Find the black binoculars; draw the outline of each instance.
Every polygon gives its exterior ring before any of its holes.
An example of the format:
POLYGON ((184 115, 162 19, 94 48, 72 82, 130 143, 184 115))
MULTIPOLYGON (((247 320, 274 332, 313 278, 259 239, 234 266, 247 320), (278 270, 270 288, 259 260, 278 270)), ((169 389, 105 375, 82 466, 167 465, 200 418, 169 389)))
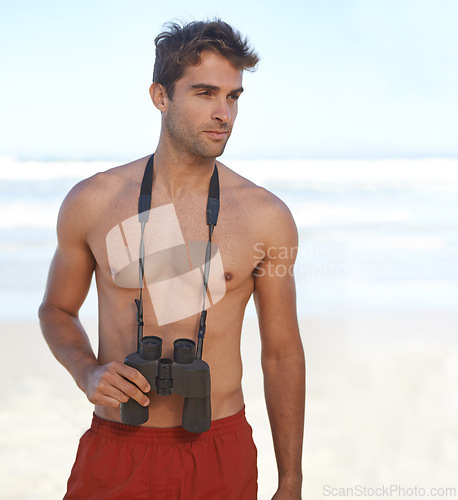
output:
MULTIPOLYGON (((196 345, 194 341, 189 339, 178 339, 174 341, 174 359, 161 358, 162 350, 162 338, 155 336, 146 336, 141 338, 138 351, 129 355, 125 358, 124 363, 138 370, 146 379, 151 387, 155 387, 158 395, 167 396, 173 393, 179 394, 185 398, 182 416, 182 425, 185 430, 195 433, 199 433, 209 430, 211 423, 210 378, 210 370, 208 364, 204 361, 196 358, 196 345)), ((125 403, 121 403, 120 409, 121 421, 129 425, 139 425, 146 422, 149 417, 149 408, 141 405, 132 399, 125 403)))

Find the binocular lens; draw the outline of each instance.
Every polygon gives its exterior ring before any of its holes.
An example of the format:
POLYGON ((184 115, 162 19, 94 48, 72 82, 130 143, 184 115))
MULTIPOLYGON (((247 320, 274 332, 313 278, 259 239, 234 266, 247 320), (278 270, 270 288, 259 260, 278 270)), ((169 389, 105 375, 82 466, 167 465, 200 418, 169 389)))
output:
POLYGON ((158 360, 161 356, 162 352, 162 338, 155 336, 146 336, 141 339, 140 344, 140 356, 144 359, 150 361, 158 360))
POLYGON ((162 339, 158 337, 152 336, 147 336, 142 338, 142 343, 145 345, 157 345, 162 343, 162 339))
POLYGON ((195 347, 196 345, 194 341, 190 339, 185 339, 181 338, 183 339, 178 339, 174 341, 174 361, 178 363, 184 364, 188 364, 193 362, 195 358, 195 347))

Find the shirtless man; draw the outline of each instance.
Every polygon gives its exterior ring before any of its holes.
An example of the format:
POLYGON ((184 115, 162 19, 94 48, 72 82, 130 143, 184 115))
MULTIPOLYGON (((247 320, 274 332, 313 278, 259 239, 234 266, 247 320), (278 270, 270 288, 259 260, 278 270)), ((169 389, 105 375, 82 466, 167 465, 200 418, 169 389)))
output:
MULTIPOLYGON (((203 358, 210 365, 212 422, 210 430, 197 435, 186 431, 181 426, 183 396, 160 397, 137 370, 122 363, 125 357, 136 350, 136 284, 116 285, 116 267, 109 257, 117 253, 109 247, 109 232, 124 221, 137 220, 140 185, 149 156, 87 178, 74 187, 63 202, 57 223, 58 247, 52 262, 45 296, 39 312, 43 334, 51 350, 96 408, 92 428, 82 437, 65 498, 255 499, 257 488, 256 450, 244 414, 240 341, 244 309, 253 293, 260 327, 265 394, 278 468, 279 485, 273 499, 301 499, 301 459, 304 421, 305 361, 297 321, 294 278, 292 272, 298 241, 297 230, 288 208, 278 198, 218 162, 221 206, 212 241, 220 254, 222 268, 212 262, 210 272, 226 286, 224 296, 209 308, 203 358), (99 306, 99 352, 96 358, 78 316, 95 271, 99 306), (140 427, 124 425, 120 419, 120 404, 131 398, 149 408, 149 420, 140 427)), ((156 39, 156 63, 150 93, 154 106, 161 112, 162 128, 154 159, 151 215, 157 207, 173 207, 185 242, 208 240, 205 212, 209 184, 217 158, 222 154, 236 118, 243 71, 254 67, 259 59, 238 33, 220 19, 212 22, 195 22, 184 26, 172 25, 156 39)), ((163 357, 170 357, 173 340, 184 337, 196 340, 200 315, 199 311, 178 321, 158 322, 154 297, 148 293, 148 272, 145 268, 144 309, 144 335, 157 335, 163 339, 163 357)), ((192 293, 202 296, 202 281, 192 293)), ((146 254, 150 253, 149 241, 146 237, 146 254)))

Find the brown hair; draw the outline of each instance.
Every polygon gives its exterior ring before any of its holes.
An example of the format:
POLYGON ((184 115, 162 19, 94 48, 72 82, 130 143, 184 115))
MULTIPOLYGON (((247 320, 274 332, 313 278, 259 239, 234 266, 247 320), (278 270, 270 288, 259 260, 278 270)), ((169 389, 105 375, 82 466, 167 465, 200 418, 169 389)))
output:
POLYGON ((156 53, 153 76, 153 81, 163 85, 169 98, 173 98, 175 83, 182 77, 187 65, 195 65, 199 63, 201 52, 205 50, 216 51, 226 58, 237 68, 241 70, 254 70, 260 58, 249 45, 247 38, 243 38, 241 34, 219 18, 212 21, 195 21, 185 24, 171 23, 167 25, 167 30, 159 34, 155 39, 156 53))

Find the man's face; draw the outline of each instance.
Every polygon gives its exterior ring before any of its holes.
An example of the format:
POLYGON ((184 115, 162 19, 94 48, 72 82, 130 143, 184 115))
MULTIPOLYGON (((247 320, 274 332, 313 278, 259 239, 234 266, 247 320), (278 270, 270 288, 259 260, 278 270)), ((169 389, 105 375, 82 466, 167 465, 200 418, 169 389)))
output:
POLYGON ((167 99, 167 105, 162 115, 163 125, 173 145, 178 151, 206 158, 214 158, 221 155, 231 134, 232 129, 237 113, 237 101, 242 91, 242 71, 233 66, 228 60, 219 54, 211 51, 204 51, 201 55, 200 64, 193 66, 188 66, 184 74, 176 83, 172 101, 167 99))

